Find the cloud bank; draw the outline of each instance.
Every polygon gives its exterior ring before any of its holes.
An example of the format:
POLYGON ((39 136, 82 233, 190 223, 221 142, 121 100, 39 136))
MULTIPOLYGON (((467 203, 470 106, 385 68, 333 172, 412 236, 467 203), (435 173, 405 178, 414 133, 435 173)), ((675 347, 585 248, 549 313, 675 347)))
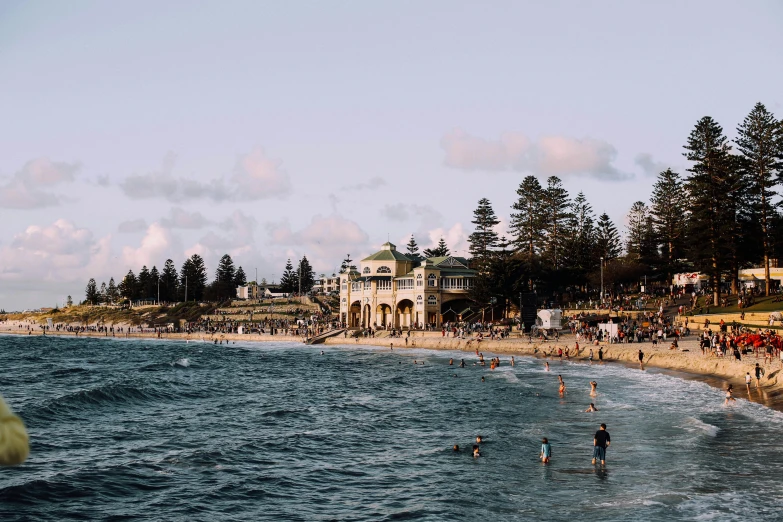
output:
POLYGON ((276 197, 285 197, 292 191, 289 176, 281 167, 281 161, 267 158, 262 148, 256 148, 249 153, 239 157, 230 176, 216 178, 204 181, 196 179, 175 176, 173 173, 177 157, 172 153, 167 154, 159 171, 141 175, 130 175, 119 185, 125 195, 132 199, 141 199, 162 198, 172 202, 181 202, 200 199, 209 199, 216 202, 231 201, 252 201, 276 197))
POLYGON ((622 172, 613 165, 618 151, 606 141, 586 137, 581 139, 563 136, 545 136, 534 142, 524 134, 510 132, 502 135, 499 141, 492 141, 470 135, 459 128, 445 134, 440 141, 445 154, 444 163, 450 167, 468 171, 480 170, 493 171, 504 171, 509 170, 530 172, 536 175, 547 176, 589 176, 597 179, 613 181, 630 179, 634 175, 622 172))
POLYGON ((39 158, 30 161, 24 165, 22 169, 15 174, 7 184, 0 186, 0 207, 16 209, 29 209, 55 206, 60 203, 60 197, 44 189, 60 184, 74 181, 76 173, 81 166, 77 163, 53 162, 46 158, 39 158))

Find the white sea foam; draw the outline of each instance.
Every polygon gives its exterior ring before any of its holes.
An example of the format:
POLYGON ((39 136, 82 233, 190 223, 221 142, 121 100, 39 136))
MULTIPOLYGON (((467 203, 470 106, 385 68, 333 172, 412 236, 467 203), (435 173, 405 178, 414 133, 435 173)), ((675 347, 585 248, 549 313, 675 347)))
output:
POLYGON ((173 364, 174 366, 185 367, 189 367, 191 363, 189 359, 187 358, 181 358, 176 360, 173 364))

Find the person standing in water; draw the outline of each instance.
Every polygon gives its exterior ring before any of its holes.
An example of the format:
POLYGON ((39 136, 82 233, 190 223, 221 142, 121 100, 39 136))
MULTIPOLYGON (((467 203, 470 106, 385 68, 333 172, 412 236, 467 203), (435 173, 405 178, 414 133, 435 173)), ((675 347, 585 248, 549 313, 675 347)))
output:
POLYGON ((590 396, 596 396, 597 381, 591 381, 590 384, 591 385, 590 396))
POLYGON ((545 436, 542 440, 542 445, 541 447, 540 458, 544 464, 549 463, 551 458, 551 445, 545 436))
POLYGON ((752 378, 749 372, 746 372, 745 381, 748 393, 749 395, 750 393, 750 386, 752 382, 752 378))
POLYGON ((550 367, 548 362, 545 362, 545 371, 550 371, 550 367))
POLYGON ((584 411, 587 412, 596 412, 599 410, 595 407, 594 403, 590 403, 589 407, 584 411))
POLYGON ((596 433, 594 437, 594 451, 592 460, 592 464, 595 465, 597 460, 601 460, 601 465, 605 465, 606 455, 606 451, 610 444, 610 436, 606 428, 606 424, 601 423, 599 430, 596 433))
POLYGON ((736 400, 733 396, 733 386, 730 384, 728 384, 725 398, 724 405, 729 405, 727 404, 731 401, 736 401, 736 400))
POLYGON ((603 360, 603 348, 601 347, 599 347, 598 354, 599 362, 602 362, 603 360))

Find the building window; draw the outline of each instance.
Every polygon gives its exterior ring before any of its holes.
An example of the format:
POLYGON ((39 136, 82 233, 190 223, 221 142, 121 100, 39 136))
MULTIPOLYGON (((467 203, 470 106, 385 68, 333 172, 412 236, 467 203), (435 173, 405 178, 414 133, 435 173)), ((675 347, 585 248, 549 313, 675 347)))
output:
POLYGON ((391 269, 389 267, 385 266, 381 266, 377 269, 376 273, 382 274, 388 274, 392 273, 391 269))
POLYGON ((360 282, 353 282, 351 286, 351 290, 356 292, 361 291, 362 287, 362 283, 360 282))
POLYGON ((409 290, 414 288, 413 281, 414 283, 413 279, 400 279, 398 280, 397 281, 397 289, 400 290, 409 290))
POLYGON ((421 303, 423 300, 423 299, 422 295, 418 295, 416 299, 417 301, 417 302, 421 303))
POLYGON ((437 304, 437 300, 436 296, 429 296, 427 301, 428 303, 428 305, 435 305, 437 304))
POLYGON ((368 280, 367 279, 364 283, 364 289, 366 290, 370 290, 371 288, 371 282, 368 280))
POLYGON ((345 283, 342 284, 342 289, 343 291, 347 290, 347 284, 345 283))
POLYGON ((446 290, 461 290, 470 288, 472 285, 472 279, 470 278, 454 277, 442 278, 442 288, 446 290))
POLYGON ((371 272, 371 271, 370 267, 364 267, 363 271, 361 272, 364 274, 370 274, 371 272))
POLYGON ((431 287, 435 287, 436 285, 436 277, 434 274, 430 274, 428 277, 428 286, 431 287))
POLYGON ((385 291, 392 290, 392 282, 389 278, 389 280, 379 280, 377 284, 377 290, 380 291, 385 291))
POLYGON ((342 302, 344 305, 347 301, 347 300, 346 298, 342 298, 342 302))

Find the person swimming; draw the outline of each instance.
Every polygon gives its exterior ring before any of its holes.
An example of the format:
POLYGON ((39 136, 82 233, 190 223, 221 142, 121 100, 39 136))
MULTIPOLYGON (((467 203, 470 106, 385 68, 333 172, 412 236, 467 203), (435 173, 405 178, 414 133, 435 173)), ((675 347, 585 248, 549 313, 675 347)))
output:
POLYGON ((483 441, 483 439, 481 435, 477 435, 476 439, 476 443, 479 444, 481 444, 483 441))
POLYGON ((455 452, 459 452, 460 448, 459 449, 459 445, 455 444, 453 447, 453 451, 455 452))
POLYGON ((473 457, 476 458, 481 456, 478 445, 473 445, 473 457))
POLYGON ((586 412, 597 412, 598 410, 593 403, 590 403, 589 407, 584 411, 586 412))

